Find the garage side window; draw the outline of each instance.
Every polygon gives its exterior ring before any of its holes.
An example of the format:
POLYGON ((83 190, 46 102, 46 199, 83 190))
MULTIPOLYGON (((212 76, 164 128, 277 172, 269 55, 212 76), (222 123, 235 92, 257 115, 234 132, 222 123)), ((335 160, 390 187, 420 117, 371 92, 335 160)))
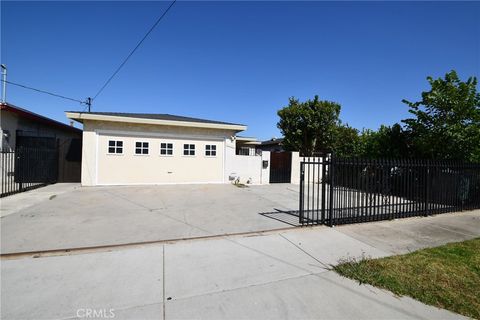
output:
POLYGON ((108 145, 108 153, 111 154, 123 154, 123 141, 117 140, 109 140, 108 145))
POLYGON ((206 145, 205 150, 205 156, 215 157, 216 155, 216 145, 206 145))
POLYGON ((173 144, 171 143, 161 143, 160 146, 160 155, 173 155, 173 144))
POLYGON ((183 153, 184 155, 193 156, 195 155, 195 145, 193 144, 184 144, 184 151, 183 153))
POLYGON ((148 155, 149 153, 149 143, 147 142, 136 142, 135 145, 135 154, 140 155, 148 155))

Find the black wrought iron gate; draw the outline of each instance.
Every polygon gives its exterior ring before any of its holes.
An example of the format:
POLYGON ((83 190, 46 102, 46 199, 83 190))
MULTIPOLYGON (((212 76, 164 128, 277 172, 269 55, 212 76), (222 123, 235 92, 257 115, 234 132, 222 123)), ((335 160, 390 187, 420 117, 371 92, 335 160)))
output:
POLYGON ((58 150, 55 148, 47 148, 43 147, 39 148, 27 147, 16 147, 16 150, 0 150, 0 197, 2 197, 36 188, 48 184, 57 182, 58 173, 58 150))
POLYGON ((333 205, 333 186, 331 183, 331 175, 329 175, 331 164, 331 158, 326 155, 318 157, 305 157, 300 164, 300 192, 299 215, 299 222, 303 225, 326 224, 331 225, 331 220, 333 205))
POLYGON ((329 155, 306 158, 300 163, 300 188, 299 221, 302 225, 324 224, 333 225, 426 215, 480 208, 480 164, 464 163, 447 161, 400 159, 364 159, 352 158, 348 159, 334 158, 329 155))

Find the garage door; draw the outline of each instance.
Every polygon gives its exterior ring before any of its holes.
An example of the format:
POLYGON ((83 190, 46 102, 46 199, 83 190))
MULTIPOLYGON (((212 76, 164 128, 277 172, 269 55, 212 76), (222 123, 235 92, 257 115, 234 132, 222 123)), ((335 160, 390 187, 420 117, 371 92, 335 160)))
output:
POLYGON ((158 184, 191 183, 222 183, 224 178, 223 170, 224 164, 224 141, 219 139, 203 140, 192 138, 184 138, 180 139, 155 137, 110 135, 99 134, 97 146, 97 185, 158 184))

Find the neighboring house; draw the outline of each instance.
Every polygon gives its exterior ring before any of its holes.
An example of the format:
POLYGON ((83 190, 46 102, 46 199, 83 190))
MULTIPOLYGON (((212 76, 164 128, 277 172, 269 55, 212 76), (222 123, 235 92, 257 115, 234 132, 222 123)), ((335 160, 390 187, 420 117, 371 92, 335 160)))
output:
POLYGON ((50 170, 48 182, 79 182, 81 170, 81 156, 82 130, 73 127, 8 103, 0 103, 1 134, 0 141, 1 149, 3 153, 14 152, 19 149, 28 150, 35 150, 35 152, 23 152, 21 157, 17 153, 14 167, 2 166, 2 177, 7 177, 15 175, 15 181, 32 182, 39 182, 46 175, 41 171, 50 170), (48 159, 41 156, 46 155, 37 150, 50 150, 48 159), (18 179, 20 174, 23 179, 18 179))
POLYGON ((251 137, 247 137, 237 136, 236 141, 236 154, 238 155, 242 155, 253 156, 257 154, 257 150, 255 149, 262 143, 255 138, 251 137))
POLYGON ((227 183, 232 180, 244 181, 248 183, 268 183, 268 169, 262 166, 262 156, 245 157, 236 155, 236 134, 247 129, 246 125, 163 114, 121 113, 97 112, 86 113, 67 111, 66 116, 83 124, 82 179, 82 185, 88 186, 103 185, 206 183, 227 183))
POLYGON ((257 150, 267 151, 274 152, 283 152, 284 150, 282 143, 283 142, 283 138, 272 138, 272 139, 264 141, 263 140, 259 146, 257 146, 257 150))

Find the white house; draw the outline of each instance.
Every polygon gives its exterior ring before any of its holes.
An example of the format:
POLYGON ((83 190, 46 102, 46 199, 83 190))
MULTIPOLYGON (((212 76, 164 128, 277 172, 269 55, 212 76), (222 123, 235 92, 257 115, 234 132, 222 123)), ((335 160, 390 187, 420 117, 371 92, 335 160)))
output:
POLYGON ((163 114, 91 112, 87 113, 67 111, 66 116, 83 124, 82 174, 81 181, 84 186, 107 185, 209 183, 228 183, 232 180, 249 183, 269 183, 269 154, 246 156, 236 155, 236 134, 247 129, 246 125, 163 114))

